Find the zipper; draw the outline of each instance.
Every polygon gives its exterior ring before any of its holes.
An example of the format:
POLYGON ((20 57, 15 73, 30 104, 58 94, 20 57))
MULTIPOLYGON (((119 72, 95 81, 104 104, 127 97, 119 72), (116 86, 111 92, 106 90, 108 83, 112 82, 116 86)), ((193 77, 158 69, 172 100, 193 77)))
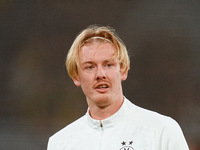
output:
POLYGON ((102 150, 103 136, 103 132, 104 130, 103 125, 100 119, 100 137, 99 146, 99 150, 102 150))

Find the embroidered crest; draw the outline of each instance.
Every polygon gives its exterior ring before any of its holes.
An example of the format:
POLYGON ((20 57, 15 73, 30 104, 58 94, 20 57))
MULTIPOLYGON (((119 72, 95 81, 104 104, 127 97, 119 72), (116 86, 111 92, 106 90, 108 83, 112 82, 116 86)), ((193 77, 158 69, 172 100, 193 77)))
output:
POLYGON ((134 150, 133 146, 132 148, 133 141, 126 142, 124 141, 120 144, 122 144, 122 148, 119 149, 122 150, 134 150))

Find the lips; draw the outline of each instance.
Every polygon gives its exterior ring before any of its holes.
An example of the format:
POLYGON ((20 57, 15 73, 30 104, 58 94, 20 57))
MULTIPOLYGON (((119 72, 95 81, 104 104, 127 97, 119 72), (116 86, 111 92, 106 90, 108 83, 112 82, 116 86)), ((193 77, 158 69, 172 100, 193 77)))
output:
POLYGON ((99 83, 95 86, 95 90, 98 90, 96 91, 103 93, 101 92, 106 92, 110 86, 108 85, 110 84, 104 83, 99 83))

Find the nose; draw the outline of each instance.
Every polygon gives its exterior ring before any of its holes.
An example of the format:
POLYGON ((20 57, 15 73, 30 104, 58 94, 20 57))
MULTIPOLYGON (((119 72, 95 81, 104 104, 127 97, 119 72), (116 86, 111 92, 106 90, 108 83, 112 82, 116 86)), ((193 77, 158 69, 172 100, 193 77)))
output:
POLYGON ((103 67, 97 67, 96 75, 96 79, 99 80, 106 79, 106 75, 105 71, 103 67))

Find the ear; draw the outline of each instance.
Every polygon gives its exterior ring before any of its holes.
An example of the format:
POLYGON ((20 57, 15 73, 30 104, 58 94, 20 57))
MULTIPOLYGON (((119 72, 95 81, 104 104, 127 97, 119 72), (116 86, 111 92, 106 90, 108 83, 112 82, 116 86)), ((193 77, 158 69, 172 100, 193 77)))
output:
POLYGON ((124 81, 126 80, 128 75, 128 71, 125 71, 121 73, 122 75, 121 80, 124 81))
POLYGON ((73 76, 73 81, 76 86, 80 87, 81 85, 80 80, 74 77, 73 76))

